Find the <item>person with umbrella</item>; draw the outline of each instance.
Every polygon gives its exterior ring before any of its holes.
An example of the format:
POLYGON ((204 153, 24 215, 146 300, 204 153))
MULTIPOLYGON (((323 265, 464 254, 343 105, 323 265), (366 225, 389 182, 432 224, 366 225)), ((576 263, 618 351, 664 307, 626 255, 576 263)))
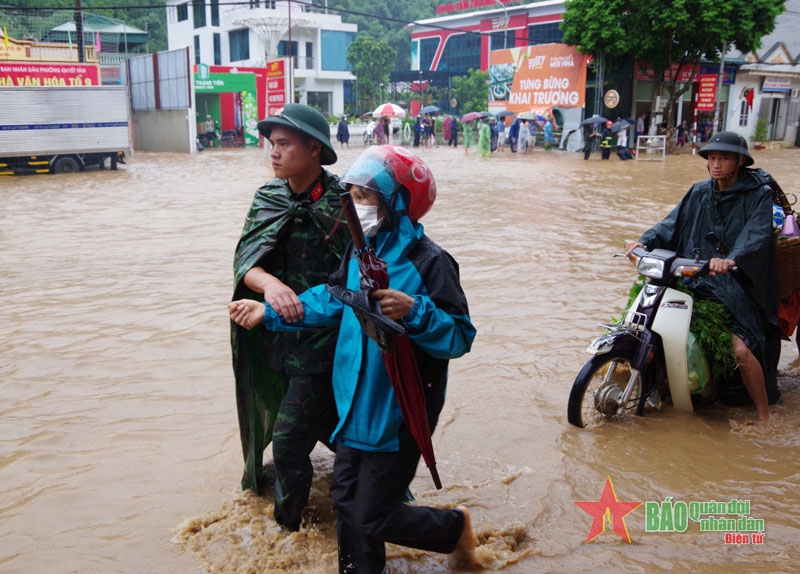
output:
MULTIPOLYGON (((414 476, 421 452, 408 417, 379 343, 368 337, 355 310, 333 295, 340 290, 361 293, 364 261, 351 244, 339 270, 329 278, 329 284, 315 287, 300 295, 302 310, 300 321, 286 320, 268 305, 245 299, 229 304, 230 318, 247 329, 263 324, 267 329, 306 329, 340 324, 334 371, 334 392, 340 421, 334 433, 336 454, 331 494, 336 509, 340 573, 382 572, 385 566, 385 542, 442 553, 473 549, 475 541, 467 508, 445 509, 404 503, 405 495, 414 476)), ((458 262, 426 235, 419 220, 432 207, 436 194, 436 183, 426 163, 402 147, 387 146, 364 151, 341 179, 348 190, 370 249, 385 265, 392 288, 372 290, 368 296, 379 304, 381 318, 397 322, 411 342, 411 360, 425 376, 424 407, 413 415, 425 417, 432 433, 444 403, 449 360, 468 353, 477 332, 469 317, 467 301, 460 284, 458 262)))

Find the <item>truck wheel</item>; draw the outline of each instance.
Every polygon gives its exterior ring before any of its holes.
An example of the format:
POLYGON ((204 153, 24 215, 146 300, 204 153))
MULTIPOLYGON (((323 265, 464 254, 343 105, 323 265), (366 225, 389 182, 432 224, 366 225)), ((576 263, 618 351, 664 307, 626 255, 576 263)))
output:
POLYGON ((66 157, 61 157, 56 160, 53 166, 53 172, 57 174, 68 173, 75 173, 79 171, 80 167, 78 163, 75 159, 71 157, 65 156, 66 157))

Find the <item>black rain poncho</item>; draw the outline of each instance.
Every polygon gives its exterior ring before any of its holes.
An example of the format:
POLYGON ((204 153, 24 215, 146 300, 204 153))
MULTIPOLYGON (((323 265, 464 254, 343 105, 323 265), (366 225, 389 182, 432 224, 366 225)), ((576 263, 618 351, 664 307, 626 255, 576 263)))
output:
POLYGON ((746 278, 739 281, 731 274, 684 279, 684 284, 695 292, 697 297, 721 301, 730 312, 735 322, 732 328, 744 341, 760 362, 764 371, 767 393, 770 402, 775 402, 779 397, 776 380, 777 363, 780 351, 780 341, 777 331, 777 273, 772 221, 773 205, 771 188, 766 184, 771 177, 764 170, 743 168, 736 182, 729 190, 721 193, 716 182, 710 178, 694 184, 680 202, 664 220, 643 234, 639 241, 649 249, 661 248, 676 251, 683 257, 694 257, 697 251, 701 260, 719 257, 733 259, 746 278), (712 231, 730 251, 726 256, 717 252, 705 235, 712 231))

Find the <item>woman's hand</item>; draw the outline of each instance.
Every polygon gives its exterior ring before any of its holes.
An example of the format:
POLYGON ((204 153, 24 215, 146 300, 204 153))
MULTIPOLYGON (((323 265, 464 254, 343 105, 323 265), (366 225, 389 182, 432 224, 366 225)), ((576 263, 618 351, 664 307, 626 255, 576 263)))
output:
POLYGON ((378 300, 380 303, 382 313, 387 317, 396 321, 405 317, 410 311, 414 303, 414 298, 408 295, 403 292, 392 289, 376 289, 370 293, 370 298, 378 300))
POLYGON ((265 314, 264 304, 255 300, 245 299, 230 302, 228 305, 229 315, 232 320, 241 326, 249 330, 256 326, 262 322, 265 314))

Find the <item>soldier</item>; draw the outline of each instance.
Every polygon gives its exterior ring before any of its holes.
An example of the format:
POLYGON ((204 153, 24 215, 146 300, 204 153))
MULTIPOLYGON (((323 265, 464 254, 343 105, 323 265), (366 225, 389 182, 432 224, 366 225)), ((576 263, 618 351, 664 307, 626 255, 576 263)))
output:
MULTIPOLYGON (((296 320, 303 308, 296 294, 324 281, 337 268, 349 238, 346 227, 335 225, 341 207, 339 179, 321 166, 336 163, 337 156, 330 141, 330 128, 324 116, 312 108, 299 104, 288 104, 278 113, 259 122, 258 129, 271 145, 270 158, 275 177, 257 190, 236 249, 234 265, 235 285, 233 300, 245 297, 266 301, 286 320, 296 320)), ((275 472, 275 520, 291 531, 299 530, 302 511, 308 500, 314 470, 309 457, 318 440, 327 442, 338 420, 331 385, 333 357, 338 331, 336 327, 307 332, 273 333, 260 328, 248 331, 231 322, 231 336, 240 432, 245 463, 242 487, 260 494, 265 486, 262 465, 264 448, 272 441, 275 472)))

